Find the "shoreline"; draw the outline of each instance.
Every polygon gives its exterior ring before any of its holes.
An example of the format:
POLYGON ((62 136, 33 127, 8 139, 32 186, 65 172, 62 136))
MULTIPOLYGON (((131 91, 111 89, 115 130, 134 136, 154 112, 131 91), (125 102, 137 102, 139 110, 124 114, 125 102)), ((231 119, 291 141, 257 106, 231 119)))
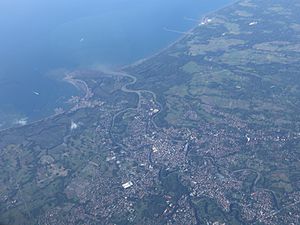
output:
MULTIPOLYGON (((115 72, 122 71, 126 72, 126 70, 139 65, 161 54, 170 48, 179 43, 184 39, 190 35, 192 35, 194 30, 198 27, 199 27, 199 24, 203 18, 207 17, 223 9, 225 9, 238 3, 242 1, 240 0, 234 0, 234 1, 216 9, 206 13, 202 15, 202 18, 199 18, 199 23, 198 23, 190 29, 186 31, 183 32, 187 34, 180 35, 177 39, 161 49, 157 51, 157 52, 145 57, 127 65, 125 65, 115 69, 115 72)), ((62 80, 72 85, 76 88, 85 93, 85 96, 80 98, 86 98, 89 94, 89 89, 86 83, 83 81, 79 79, 74 79, 71 74, 66 73, 62 80), (78 82, 83 82, 85 87, 83 91, 79 84, 78 86, 78 82)), ((12 129, 20 129, 18 128, 34 125, 35 123, 39 123, 47 120, 52 119, 58 116, 72 112, 72 108, 70 109, 57 114, 54 113, 46 117, 42 118, 38 120, 32 121, 25 125, 18 126, 14 127, 9 127, 1 129, 0 128, 0 133, 8 131, 12 129)))
POLYGON ((75 88, 84 93, 84 96, 81 98, 88 99, 90 97, 91 97, 92 94, 88 86, 85 81, 78 79, 71 75, 70 73, 66 73, 64 79, 63 77, 63 81, 64 81, 74 86, 75 88))
POLYGON ((186 31, 182 31, 187 34, 179 35, 179 37, 177 39, 161 49, 157 51, 157 52, 145 57, 138 60, 134 62, 124 66, 118 69, 121 71, 132 68, 132 67, 137 66, 145 62, 146 61, 151 59, 159 55, 170 48, 179 43, 184 39, 190 35, 192 35, 194 30, 198 27, 199 27, 199 24, 203 18, 207 17, 212 14, 217 12, 223 9, 225 9, 234 5, 242 1, 243 0, 234 0, 233 2, 226 4, 226 5, 209 12, 203 15, 201 19, 199 17, 199 23, 198 23, 190 29, 186 31))
MULTIPOLYGON (((79 79, 74 78, 74 77, 69 74, 67 74, 63 77, 62 81, 66 82, 71 85, 72 85, 80 91, 84 93, 84 96, 80 97, 79 97, 80 93, 78 93, 78 97, 83 99, 88 99, 91 95, 92 94, 90 91, 90 90, 85 82, 79 79)), ((26 124, 25 125, 13 126, 1 129, 0 128, 0 133, 8 131, 14 129, 18 129, 24 127, 29 126, 48 120, 55 118, 55 117, 70 113, 74 112, 72 111, 73 107, 70 108, 59 113, 55 113, 55 112, 48 116, 44 117, 40 119, 29 122, 26 124)), ((68 104, 68 102, 75 96, 71 96, 67 101, 66 104, 68 104)))
POLYGON ((23 128, 24 127, 33 125, 37 123, 38 123, 51 119, 56 118, 54 117, 69 113, 69 109, 68 111, 64 111, 61 113, 56 114, 52 114, 50 115, 37 120, 33 121, 30 122, 25 125, 16 126, 4 128, 5 129, 0 129, 0 133, 15 129, 23 128))
MULTIPOLYGON (((17 129, 28 126, 34 125, 35 123, 39 123, 47 120, 55 118, 57 116, 58 116, 72 112, 72 110, 71 112, 72 106, 70 109, 62 111, 63 112, 57 113, 54 112, 49 115, 50 116, 43 117, 39 119, 32 121, 28 122, 27 124, 23 125, 12 126, 1 129, 0 128, 0 133, 15 129, 17 129)), ((77 81, 79 81, 79 79, 73 79, 73 77, 71 75, 67 74, 65 74, 61 81, 66 82, 70 85, 74 86, 75 88, 79 90, 79 92, 82 91, 85 95, 84 97, 88 95, 88 89, 83 90, 83 88, 78 85, 77 86, 77 81)), ((84 82, 87 88, 86 82, 80 80, 80 82, 84 82)), ((67 100, 66 104, 72 97, 72 96, 67 100)), ((77 94, 80 95, 80 93, 77 94)))

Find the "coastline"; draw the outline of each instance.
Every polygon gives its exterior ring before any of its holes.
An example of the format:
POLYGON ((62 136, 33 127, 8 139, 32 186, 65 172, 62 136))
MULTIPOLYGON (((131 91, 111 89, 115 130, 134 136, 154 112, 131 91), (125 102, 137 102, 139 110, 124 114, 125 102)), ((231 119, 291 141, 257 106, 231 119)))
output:
MULTIPOLYGON (((187 37, 191 35, 193 35, 193 31, 198 27, 201 20, 223 9, 225 9, 234 5, 242 1, 240 0, 234 0, 234 1, 216 9, 206 13, 202 15, 202 18, 199 18, 199 23, 198 23, 190 29, 186 31, 182 32, 186 34, 180 35, 177 39, 161 49, 156 52, 155 53, 148 56, 140 59, 134 62, 116 69, 115 72, 122 71, 126 72, 126 70, 139 65, 155 57, 156 57, 175 45, 179 43, 187 37)), ((79 90, 83 91, 85 95, 82 97, 78 97, 84 100, 86 100, 93 94, 90 90, 87 84, 82 80, 78 79, 74 79, 74 78, 70 73, 66 73, 62 80, 72 85, 79 90)), ((46 117, 36 120, 30 122, 25 125, 15 126, 0 129, 0 133, 8 131, 12 129, 18 129, 22 127, 30 126, 56 117, 61 115, 70 113, 74 112, 73 106, 71 109, 58 113, 54 113, 46 117)), ((72 100, 72 96, 71 98, 68 100, 72 100)))
POLYGON ((85 81, 75 78, 70 74, 72 73, 66 73, 65 77, 63 78, 63 82, 64 81, 74 86, 75 88, 84 93, 84 97, 82 98, 86 99, 90 98, 92 95, 92 93, 89 88, 85 81))
POLYGON ((15 129, 23 128, 24 127, 33 125, 37 123, 43 122, 47 120, 55 118, 57 116, 58 116, 69 113, 69 111, 63 111, 63 112, 55 114, 55 113, 43 118, 41 118, 41 119, 30 122, 25 125, 24 125, 9 127, 1 129, 0 128, 0 133, 15 129))
POLYGON ((84 81, 79 79, 75 79, 71 74, 67 73, 66 73, 62 80, 63 81, 68 83, 84 93, 84 96, 81 97, 77 96, 72 96, 67 100, 66 104, 68 103, 71 105, 73 105, 70 109, 59 112, 58 113, 54 113, 50 115, 37 120, 32 121, 24 125, 14 126, 9 127, 1 129, 0 128, 0 133, 8 131, 14 129, 20 129, 18 128, 29 126, 55 118, 55 117, 74 112, 74 108, 79 109, 80 107, 76 106, 76 102, 72 102, 75 97, 75 101, 80 99, 84 101, 87 101, 91 96, 92 98, 93 94, 88 87, 88 85, 84 81))
MULTIPOLYGON (((29 122, 27 124, 23 125, 6 127, 7 128, 0 129, 0 133, 8 131, 14 129, 18 129, 22 127, 30 126, 47 120, 52 119, 58 116, 72 112, 71 109, 74 107, 70 107, 72 108, 58 113, 56 113, 54 112, 48 116, 44 117, 40 119, 29 122)), ((83 92, 85 95, 85 97, 88 96, 88 90, 89 90, 85 82, 81 80, 77 79, 74 79, 70 74, 66 74, 61 80, 64 82, 66 82, 71 85, 78 89, 79 91, 83 91, 83 92), (78 82, 82 82, 86 85, 83 85, 87 88, 82 88, 82 86, 78 85, 78 82)), ((67 100, 68 103, 72 98, 73 96, 67 100)))
POLYGON ((207 13, 203 15, 201 19, 199 17, 199 23, 194 26, 190 29, 182 32, 186 34, 184 34, 179 36, 179 38, 174 41, 165 47, 164 47, 153 54, 150 55, 146 57, 140 59, 130 64, 123 66, 118 70, 122 71, 127 71, 125 70, 139 65, 161 54, 165 51, 177 44, 181 42, 183 40, 190 35, 192 35, 194 30, 198 27, 199 27, 199 24, 203 18, 208 17, 212 14, 217 12, 223 9, 225 9, 234 5, 242 1, 243 0, 234 0, 234 1, 207 13))

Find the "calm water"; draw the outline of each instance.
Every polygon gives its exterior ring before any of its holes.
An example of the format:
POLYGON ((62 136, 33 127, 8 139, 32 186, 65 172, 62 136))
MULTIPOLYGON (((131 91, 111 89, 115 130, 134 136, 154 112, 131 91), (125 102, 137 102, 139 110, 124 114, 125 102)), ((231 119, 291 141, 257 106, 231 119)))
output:
POLYGON ((25 0, 1 0, 0 5, 0 113, 0 129, 17 123, 21 119, 25 118, 29 122, 52 114, 55 107, 64 105, 66 99, 77 92, 72 86, 61 81, 65 70, 95 66, 104 66, 114 67, 130 63, 138 59, 152 54, 177 39, 179 34, 164 31, 164 27, 182 31, 186 31, 198 23, 184 17, 199 19, 204 14, 234 1, 230 0, 99 0, 25 0))

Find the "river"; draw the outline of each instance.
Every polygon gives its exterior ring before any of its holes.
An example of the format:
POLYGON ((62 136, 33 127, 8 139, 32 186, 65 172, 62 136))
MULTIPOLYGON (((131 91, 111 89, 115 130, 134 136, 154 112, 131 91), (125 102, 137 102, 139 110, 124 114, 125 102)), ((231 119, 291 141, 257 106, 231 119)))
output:
POLYGON ((150 0, 75 0, 71 2, 67 0, 47 0, 43 1, 35 0, 16 0, 12 1, 4 0, 0 2, 0 26, 1 30, 0 45, 0 128, 21 125, 51 115, 56 107, 67 108, 65 102, 70 96, 78 94, 76 89, 62 80, 66 70, 73 70, 79 68, 112 68, 119 67, 155 53, 180 37, 180 32, 186 31, 195 26, 204 14, 222 7, 234 1, 231 0, 150 0))

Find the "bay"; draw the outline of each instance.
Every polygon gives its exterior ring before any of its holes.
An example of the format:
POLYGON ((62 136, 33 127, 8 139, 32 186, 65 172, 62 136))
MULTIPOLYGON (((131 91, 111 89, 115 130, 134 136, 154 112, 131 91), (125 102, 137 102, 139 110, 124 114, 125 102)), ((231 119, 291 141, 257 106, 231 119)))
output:
POLYGON ((0 128, 21 125, 51 115, 56 107, 66 107, 65 101, 71 96, 79 93, 75 88, 61 80, 65 71, 100 66, 116 68, 152 54, 179 38, 181 34, 169 31, 165 29, 181 31, 186 31, 195 26, 204 14, 222 7, 234 1, 231 0, 135 0, 46 0, 42 1, 36 0, 2 0, 0 6, 0 128))

